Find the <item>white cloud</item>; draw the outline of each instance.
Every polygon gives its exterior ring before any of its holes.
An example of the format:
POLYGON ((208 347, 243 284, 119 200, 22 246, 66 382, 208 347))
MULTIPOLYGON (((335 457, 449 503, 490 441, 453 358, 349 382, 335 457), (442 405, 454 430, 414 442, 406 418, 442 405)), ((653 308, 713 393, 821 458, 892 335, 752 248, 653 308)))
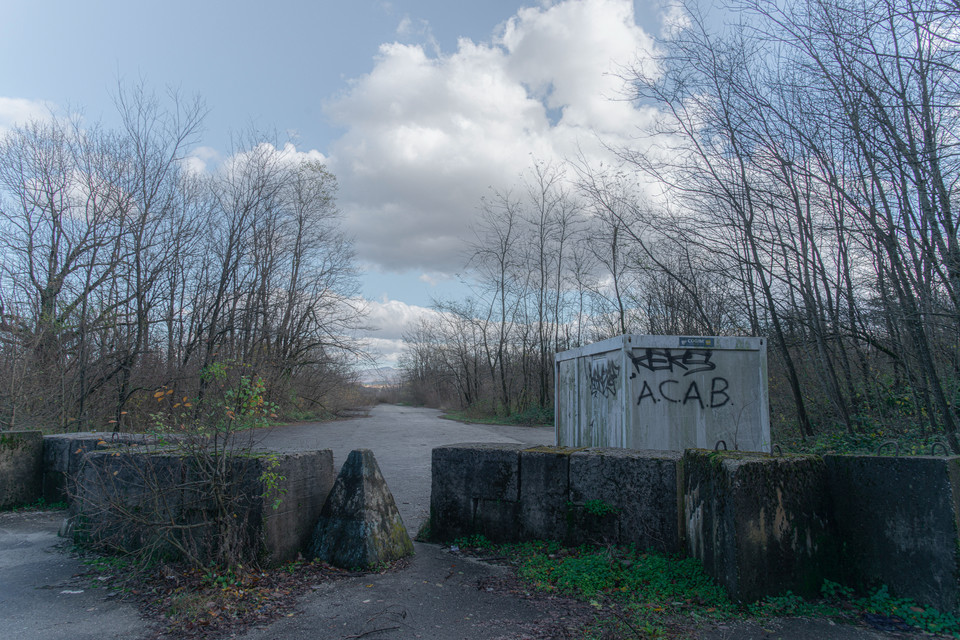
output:
POLYGON ((33 120, 50 120, 53 116, 53 109, 50 103, 43 101, 18 98, 0 97, 0 135, 14 126, 25 124, 33 120))
POLYGON ((429 308, 408 304, 398 300, 387 300, 383 301, 366 301, 368 313, 365 324, 375 330, 370 334, 379 339, 400 339, 404 333, 414 326, 422 318, 438 317, 439 312, 429 308))
POLYGON ((662 32, 665 37, 671 37, 676 35, 684 29, 689 27, 691 23, 689 14, 681 3, 671 2, 664 7, 660 15, 662 32))
MULTIPOLYGON (((269 142, 259 142, 254 148, 237 153, 227 159, 225 166, 230 166, 246 162, 250 158, 263 155, 272 156, 280 162, 295 165, 305 161, 316 161, 324 163, 328 160, 320 151, 314 149, 307 151, 298 151, 293 143, 285 143, 280 149, 269 142)), ((219 157, 213 149, 205 152, 200 157, 205 157, 209 160, 219 157)))
POLYGON ((368 313, 364 323, 372 329, 363 336, 362 340, 366 351, 374 359, 378 366, 395 366, 406 345, 401 336, 413 327, 422 318, 436 317, 440 314, 435 310, 394 300, 385 299, 381 301, 365 301, 368 313))
POLYGON ((618 73, 622 66, 633 62, 639 53, 652 47, 652 39, 635 24, 633 2, 618 0, 564 1, 545 10, 533 8, 523 9, 507 22, 499 42, 509 51, 508 59, 512 75, 528 86, 552 109, 563 109, 563 115, 558 127, 579 127, 614 134, 623 133, 623 123, 636 123, 636 115, 629 102, 618 100, 623 94, 623 82, 618 73))
MULTIPOLYGON (((361 340, 364 351, 372 360, 372 364, 377 367, 397 367, 398 362, 405 349, 405 342, 400 339, 388 339, 373 337, 366 337, 361 340)), ((371 360, 363 360, 362 366, 370 366, 371 360)))
POLYGON ((453 276, 447 273, 432 271, 434 272, 426 272, 421 274, 418 279, 428 284, 432 287, 436 287, 441 282, 451 280, 453 276))
POLYGON ((404 39, 411 38, 420 38, 430 43, 432 48, 436 50, 437 44, 430 25, 428 21, 420 19, 414 21, 409 16, 405 16, 401 20, 396 29, 396 35, 404 39))
POLYGON ((508 188, 532 159, 555 160, 582 152, 594 159, 606 156, 597 136, 614 143, 626 140, 650 113, 636 110, 628 101, 613 100, 622 94, 621 67, 635 62, 638 52, 652 48, 652 40, 635 23, 632 0, 570 0, 551 5, 523 9, 500 26, 487 43, 461 39, 454 53, 429 55, 432 44, 382 44, 371 73, 354 80, 349 90, 327 106, 327 113, 347 131, 330 149, 331 168, 341 182, 340 203, 347 216, 348 229, 356 238, 359 258, 390 270, 418 269, 427 272, 456 272, 463 264, 462 243, 489 187, 508 188))
POLYGON ((281 147, 277 147, 268 142, 260 142, 253 147, 224 158, 220 152, 214 148, 203 146, 197 147, 184 159, 183 164, 187 171, 195 174, 210 173, 218 170, 227 171, 234 170, 255 158, 269 158, 282 163, 297 164, 305 161, 318 162, 326 164, 328 160, 324 154, 317 150, 299 151, 293 143, 288 142, 281 147))
POLYGON ((184 168, 190 173, 199 175, 207 172, 222 162, 222 157, 218 150, 211 147, 201 146, 194 149, 183 161, 184 168))

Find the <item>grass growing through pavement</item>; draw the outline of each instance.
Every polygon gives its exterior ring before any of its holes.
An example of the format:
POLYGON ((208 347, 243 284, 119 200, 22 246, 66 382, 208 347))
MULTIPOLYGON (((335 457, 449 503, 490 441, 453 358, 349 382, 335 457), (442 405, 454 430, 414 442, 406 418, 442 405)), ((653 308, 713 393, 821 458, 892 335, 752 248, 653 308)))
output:
POLYGON ((35 511, 58 510, 63 510, 67 508, 66 502, 61 501, 59 502, 47 503, 43 497, 32 503, 10 507, 5 509, 0 509, 0 512, 10 512, 14 513, 35 511))
POLYGON ((487 410, 483 408, 472 407, 467 409, 446 411, 443 418, 466 423, 471 423, 501 425, 532 426, 553 426, 554 421, 553 408, 532 407, 518 413, 509 414, 487 410))
POLYGON ((831 582, 825 582, 820 600, 809 601, 792 594, 769 598, 746 607, 733 603, 722 588, 707 575, 699 562, 691 558, 677 558, 654 552, 641 552, 632 548, 586 546, 566 548, 555 542, 543 541, 494 545, 480 535, 456 541, 461 550, 505 559, 516 568, 518 576, 535 589, 569 596, 589 603, 598 610, 597 620, 585 633, 592 638, 627 638, 672 637, 678 627, 708 621, 779 617, 818 617, 853 623, 862 621, 890 631, 904 631, 910 628, 960 638, 960 618, 921 606, 909 600, 893 598, 883 586, 866 597, 858 597, 851 590, 831 582))

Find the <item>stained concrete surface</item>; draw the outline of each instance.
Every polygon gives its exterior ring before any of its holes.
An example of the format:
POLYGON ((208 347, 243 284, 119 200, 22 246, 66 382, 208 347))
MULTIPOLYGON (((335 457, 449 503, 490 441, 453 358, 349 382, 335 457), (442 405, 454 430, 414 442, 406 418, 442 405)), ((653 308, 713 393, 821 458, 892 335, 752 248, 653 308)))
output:
POLYGON ((355 567, 374 568, 414 554, 413 543, 402 523, 395 501, 382 476, 372 451, 368 449, 353 450, 339 473, 316 523, 310 547, 310 555, 335 566, 350 569, 355 567))

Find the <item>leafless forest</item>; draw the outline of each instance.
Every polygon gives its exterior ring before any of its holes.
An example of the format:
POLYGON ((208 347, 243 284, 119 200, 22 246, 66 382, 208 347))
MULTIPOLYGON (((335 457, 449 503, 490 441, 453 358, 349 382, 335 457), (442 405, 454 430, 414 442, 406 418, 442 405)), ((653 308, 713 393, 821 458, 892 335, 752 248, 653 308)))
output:
POLYGON ((471 298, 437 303, 439 314, 410 330, 403 368, 405 389, 421 401, 472 406, 507 415, 551 407, 554 352, 625 332, 661 334, 758 335, 770 337, 772 418, 776 437, 911 435, 917 440, 945 438, 958 453, 956 404, 960 401, 960 220, 953 208, 958 178, 960 3, 937 0, 797 0, 793 2, 738 0, 726 26, 688 6, 691 18, 658 46, 653 59, 622 70, 630 99, 651 112, 651 126, 637 133, 635 144, 613 148, 621 163, 602 168, 576 157, 565 164, 535 163, 522 185, 485 201, 468 262, 476 283, 471 298))
MULTIPOLYGON (((942 0, 737 1, 725 23, 688 6, 688 19, 622 74, 629 100, 650 113, 649 124, 630 145, 609 145, 619 162, 601 166, 581 156, 562 163, 534 161, 522 184, 500 190, 483 202, 465 266, 473 295, 436 303, 437 314, 408 329, 402 367, 405 390, 415 401, 470 407, 480 412, 548 417, 552 401, 554 352, 622 333, 757 335, 770 337, 772 420, 779 437, 898 435, 944 438, 959 452, 957 403, 960 399, 960 218, 952 207, 958 179, 960 4, 942 0)), ((0 141, 0 427, 77 429, 147 420, 158 388, 176 398, 203 398, 207 381, 202 373, 215 363, 262 378, 270 400, 289 415, 325 409, 350 374, 346 356, 359 350, 349 336, 362 317, 351 245, 340 230, 335 178, 320 165, 252 135, 237 140, 229 161, 213 172, 191 170, 187 157, 200 139, 205 107, 174 94, 160 99, 139 87, 116 91, 120 126, 113 128, 53 117, 11 130, 0 141)))
POLYGON ((330 391, 349 378, 344 356, 357 348, 346 336, 362 311, 357 302, 352 248, 339 229, 335 178, 320 165, 263 142, 261 135, 238 141, 229 161, 214 172, 188 170, 187 153, 199 142, 205 107, 176 95, 159 98, 140 87, 120 88, 115 99, 121 125, 112 129, 80 121, 53 117, 15 128, 0 140, 0 427, 75 430, 148 424, 158 389, 171 398, 202 399, 210 378, 201 374, 214 364, 236 376, 261 377, 271 402, 289 415, 320 411, 335 395, 330 391))

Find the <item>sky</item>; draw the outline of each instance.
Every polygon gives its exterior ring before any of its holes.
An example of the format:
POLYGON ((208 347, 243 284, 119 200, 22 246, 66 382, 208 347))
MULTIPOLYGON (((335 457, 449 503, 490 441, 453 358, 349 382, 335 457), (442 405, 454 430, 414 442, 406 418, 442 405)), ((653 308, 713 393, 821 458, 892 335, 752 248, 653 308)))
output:
POLYGON ((355 239, 363 296, 368 299, 378 364, 393 365, 404 329, 436 299, 462 297, 466 245, 483 196, 514 186, 533 161, 560 161, 579 152, 598 163, 608 154, 604 145, 629 141, 650 114, 623 99, 622 68, 646 63, 658 37, 682 16, 659 0, 567 0, 550 2, 418 0, 301 0, 247 1, 168 0, 162 3, 120 1, 0 0, 0 130, 53 109, 111 125, 117 84, 141 81, 159 93, 172 86, 187 96, 200 95, 209 109, 201 148, 194 149, 194 162, 211 167, 229 157, 232 138, 254 127, 323 160, 338 178, 345 230, 355 239))

